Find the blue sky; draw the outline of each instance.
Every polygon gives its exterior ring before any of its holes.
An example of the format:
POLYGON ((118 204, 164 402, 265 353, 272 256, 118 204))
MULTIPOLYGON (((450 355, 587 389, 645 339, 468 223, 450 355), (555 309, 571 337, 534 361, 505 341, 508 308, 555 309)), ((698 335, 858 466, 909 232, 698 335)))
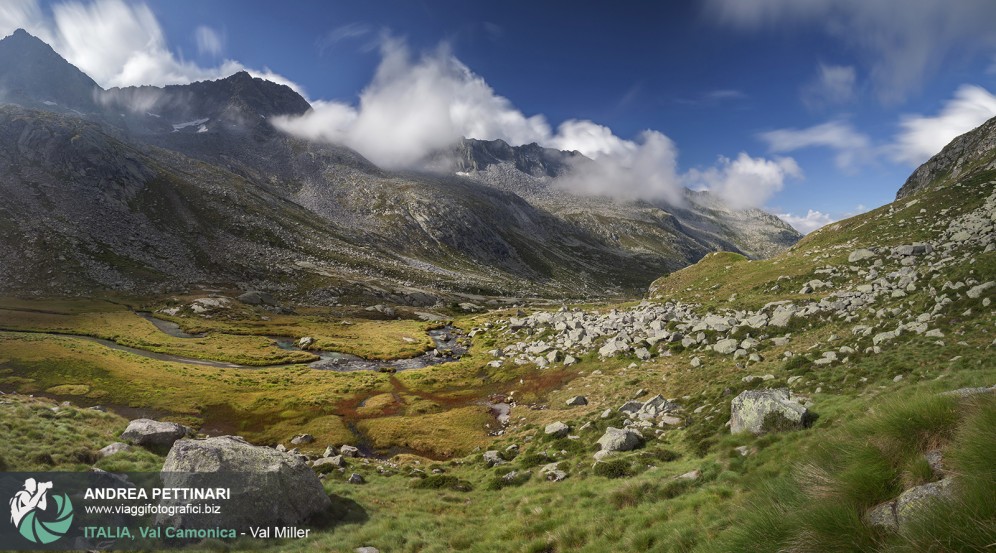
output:
POLYGON ((240 68, 297 86, 317 108, 313 118, 282 122, 287 132, 348 144, 384 166, 402 166, 457 133, 580 150, 604 162, 607 171, 598 183, 581 183, 594 192, 636 197, 668 197, 676 186, 710 188, 740 206, 757 206, 785 215, 802 230, 889 202, 913 168, 951 138, 996 114, 996 3, 989 0, 936 1, 932 0, 720 0, 626 3, 421 1, 372 2, 154 1, 95 0, 46 2, 11 0, 0 11, 0 32, 24 25, 105 86, 179 82, 220 77, 240 68))

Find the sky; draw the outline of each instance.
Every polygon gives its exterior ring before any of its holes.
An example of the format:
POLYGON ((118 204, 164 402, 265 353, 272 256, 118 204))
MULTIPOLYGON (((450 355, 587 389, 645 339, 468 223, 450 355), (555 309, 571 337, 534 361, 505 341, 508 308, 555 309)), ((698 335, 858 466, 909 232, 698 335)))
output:
POLYGON ((219 78, 241 70, 294 87, 312 103, 314 110, 302 117, 273 120, 277 128, 302 137, 346 144, 386 168, 412 167, 425 154, 465 136, 580 151, 599 162, 593 170, 558 184, 582 193, 680 201, 680 188, 710 189, 735 207, 759 207, 778 215, 803 232, 889 202, 914 168, 954 138, 996 115, 996 4, 991 0, 722 0, 605 3, 563 2, 371 1, 367 2, 222 0, 6 0, 0 4, 0 33, 7 35, 19 26, 40 37, 104 87, 172 84, 219 78))

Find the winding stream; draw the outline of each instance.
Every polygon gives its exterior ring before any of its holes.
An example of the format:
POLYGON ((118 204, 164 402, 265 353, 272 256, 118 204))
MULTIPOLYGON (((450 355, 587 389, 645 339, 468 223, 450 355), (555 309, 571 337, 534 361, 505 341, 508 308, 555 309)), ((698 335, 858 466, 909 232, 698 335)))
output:
MULTIPOLYGON (((383 369, 390 372, 418 369, 457 360, 467 352, 467 348, 459 343, 462 335, 459 330, 450 325, 439 329, 429 330, 428 334, 435 348, 413 358, 382 360, 370 360, 342 352, 301 350, 294 338, 268 336, 279 348, 289 351, 304 351, 320 356, 319 360, 307 363, 308 367, 318 370, 329 370, 339 372, 368 371, 379 371, 383 369)), ((256 366, 193 358, 154 352, 122 345, 106 339, 77 335, 73 337, 94 342, 109 348, 160 361, 188 364, 218 368, 265 369, 285 367, 305 363, 287 363, 256 366)), ((149 312, 136 312, 136 314, 147 320, 164 333, 177 338, 191 339, 204 337, 204 334, 192 334, 182 331, 177 323, 157 318, 149 312)))

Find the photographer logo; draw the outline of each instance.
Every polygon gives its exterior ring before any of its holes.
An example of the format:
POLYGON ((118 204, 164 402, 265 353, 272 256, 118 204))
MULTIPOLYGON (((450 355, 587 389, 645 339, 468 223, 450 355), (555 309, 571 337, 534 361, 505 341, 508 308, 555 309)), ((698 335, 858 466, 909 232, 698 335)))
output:
POLYGON ((10 500, 11 521, 20 534, 34 544, 48 544, 57 540, 68 532, 73 520, 73 506, 67 494, 52 494, 50 503, 48 494, 53 488, 52 482, 38 482, 33 478, 27 478, 21 491, 16 492, 10 500))

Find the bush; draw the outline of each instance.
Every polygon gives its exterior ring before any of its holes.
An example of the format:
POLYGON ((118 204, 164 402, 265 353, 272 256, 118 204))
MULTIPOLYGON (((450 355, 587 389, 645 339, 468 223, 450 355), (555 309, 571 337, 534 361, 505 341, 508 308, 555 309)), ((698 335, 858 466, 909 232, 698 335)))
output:
POLYGON ((596 463, 593 469, 593 473, 597 476, 602 476, 608 478, 620 478, 633 476, 635 472, 630 461, 621 459, 617 460, 613 460, 596 463))
POLYGON ((547 455, 533 452, 527 452, 516 457, 518 464, 523 468, 530 468, 550 463, 552 460, 547 455))
POLYGON ((804 355, 796 354, 786 360, 783 365, 783 370, 787 372, 795 372, 800 371, 800 369, 806 368, 811 369, 812 367, 810 359, 804 355))
POLYGON ((526 471, 515 472, 514 476, 511 472, 507 474, 493 478, 487 485, 487 489, 493 491, 502 489, 508 487, 515 487, 520 486, 529 480, 532 475, 526 471))
POLYGON ((455 491, 466 492, 472 491, 473 487, 471 483, 451 475, 439 474, 441 475, 430 475, 422 479, 417 480, 412 483, 411 487, 415 489, 446 489, 455 491))
POLYGON ((662 448, 658 449, 646 450, 640 453, 639 458, 643 460, 650 461, 671 462, 679 458, 680 454, 672 450, 662 448))

